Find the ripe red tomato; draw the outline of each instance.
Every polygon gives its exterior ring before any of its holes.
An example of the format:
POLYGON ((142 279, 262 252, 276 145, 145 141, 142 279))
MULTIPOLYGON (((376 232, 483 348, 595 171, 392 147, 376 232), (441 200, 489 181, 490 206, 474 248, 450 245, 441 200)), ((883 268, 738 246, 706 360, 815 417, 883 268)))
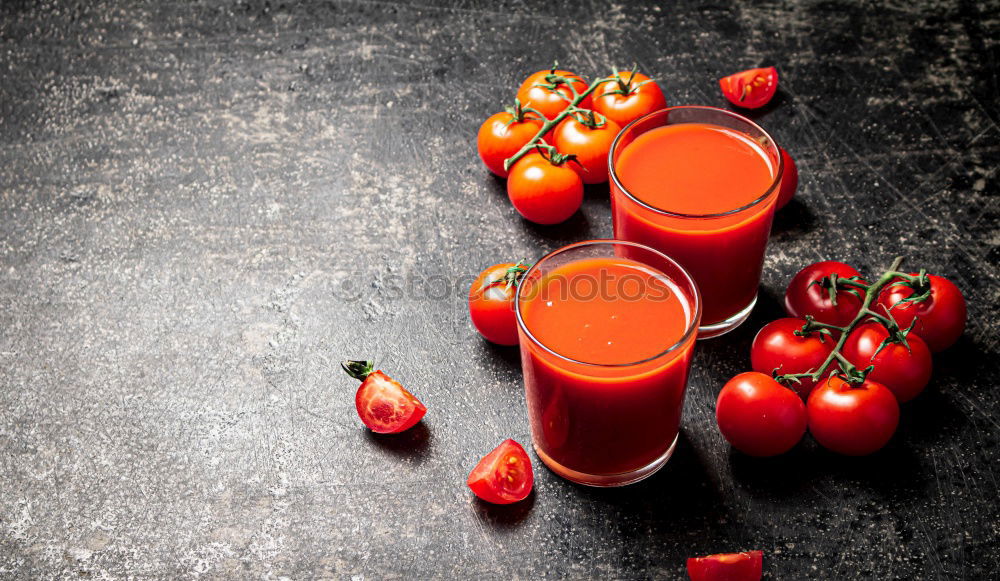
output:
MULTIPOLYGON (((816 370, 827 359, 838 338, 816 332, 809 333, 806 337, 794 334, 805 324, 805 320, 794 318, 782 318, 765 325, 755 336, 751 349, 752 370, 769 375, 776 370, 780 374, 793 374, 804 373, 816 370)), ((805 377, 800 383, 791 385, 804 400, 815 385, 814 381, 805 377)))
POLYGON ((583 183, 578 173, 566 165, 556 165, 538 152, 532 152, 520 159, 511 170, 507 185, 508 196, 517 211, 527 220, 541 224, 554 224, 567 220, 580 206, 583 199, 583 183))
POLYGON ((899 416, 899 405, 891 391, 882 384, 868 380, 858 385, 851 385, 838 375, 820 383, 814 390, 807 401, 808 429, 818 443, 829 450, 846 455, 857 456, 870 454, 882 448, 890 439, 898 426, 899 416))
POLYGON ((762 576, 762 563, 763 553, 759 550, 747 552, 709 555, 705 557, 691 558, 687 559, 687 571, 691 581, 759 581, 762 576))
POLYGON ((609 180, 608 161, 610 148, 621 127, 611 119, 604 119, 603 125, 593 128, 589 127, 570 115, 560 123, 554 131, 554 144, 561 154, 575 154, 578 165, 572 166, 580 175, 585 184, 603 183, 609 180))
POLYGON ((930 282, 930 297, 925 301, 900 303, 904 299, 913 294, 913 289, 898 284, 890 286, 883 291, 877 302, 883 310, 887 309, 902 328, 907 328, 916 317, 917 322, 912 331, 925 341, 932 352, 939 352, 953 345, 963 333, 967 317, 967 309, 964 297, 956 285, 944 277, 933 275, 927 275, 930 282))
POLYGON ((422 403, 399 383, 379 370, 369 373, 362 382, 356 394, 356 408, 359 416, 365 425, 375 433, 397 433, 407 430, 421 420, 428 409, 422 403))
POLYGON ((667 104, 661 89, 658 85, 647 76, 637 72, 627 71, 618 71, 614 76, 616 80, 603 83, 596 88, 593 94, 593 110, 612 120, 622 127, 636 119, 654 111, 665 108, 667 104))
POLYGON ((842 350, 843 354, 852 364, 861 369, 874 365, 874 369, 868 374, 867 379, 885 385, 896 397, 899 403, 908 402, 921 393, 931 378, 932 370, 932 355, 925 342, 917 335, 910 333, 906 339, 910 349, 899 343, 891 343, 875 354, 889 334, 885 327, 878 323, 866 323, 856 328, 848 337, 842 350))
POLYGON ((509 172, 504 169, 504 161, 516 153, 537 134, 544 124, 536 118, 525 118, 521 121, 513 121, 514 116, 508 112, 501 112, 491 116, 480 127, 477 138, 477 146, 480 157, 491 172, 501 177, 507 177, 509 172))
POLYGON ((798 182, 798 172, 797 167, 794 161, 784 148, 780 148, 780 151, 784 167, 783 174, 776 203, 776 209, 781 209, 789 203, 796 193, 798 182))
POLYGON ((768 67, 745 70, 722 78, 719 83, 724 96, 735 106, 752 109, 761 107, 767 104, 775 94, 778 84, 778 73, 774 67, 768 67))
POLYGON ((504 263, 489 267, 480 273, 470 288, 468 302, 471 319, 475 327, 482 336, 491 342, 503 345, 516 345, 519 341, 514 305, 514 301, 517 291, 517 285, 527 266, 520 263, 504 263))
MULTIPOLYGON (((530 107, 540 112, 548 119, 553 119, 568 106, 573 98, 573 91, 565 84, 560 84, 555 90, 540 85, 552 85, 546 78, 550 75, 558 75, 569 79, 577 93, 582 93, 588 88, 585 79, 567 70, 549 69, 536 72, 528 77, 521 85, 517 93, 517 99, 526 107, 530 107)), ((577 105, 582 108, 591 108, 591 98, 589 95, 577 105)))
POLYGON ((823 261, 809 265, 798 272, 789 283, 785 296, 785 308, 790 316, 804 319, 806 315, 810 315, 820 322, 838 326, 845 326, 853 320, 859 311, 863 301, 854 294, 838 288, 836 295, 836 305, 831 301, 828 289, 820 284, 812 284, 835 273, 842 279, 861 275, 858 271, 845 263, 834 261, 823 261))
POLYGON ((467 480, 467 484, 477 497, 487 502, 498 504, 508 504, 522 500, 528 496, 533 486, 533 473, 530 459, 522 446, 512 439, 507 439, 482 459, 471 472, 467 480))
POLYGON ((800 441, 806 429, 806 408, 801 398, 793 391, 781 385, 770 376, 757 372, 744 372, 730 379, 719 393, 716 406, 716 416, 721 433, 732 446, 747 454, 760 457, 773 456, 786 452, 800 441))

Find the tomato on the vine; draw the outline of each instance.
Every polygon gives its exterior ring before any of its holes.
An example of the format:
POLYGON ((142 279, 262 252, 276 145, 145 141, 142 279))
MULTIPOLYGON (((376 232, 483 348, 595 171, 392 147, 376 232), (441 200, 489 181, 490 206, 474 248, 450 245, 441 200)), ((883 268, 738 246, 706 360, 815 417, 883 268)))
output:
POLYGON ((758 550, 738 553, 716 554, 703 557, 691 558, 687 559, 687 571, 691 581, 759 581, 762 576, 763 552, 758 550))
POLYGON ((471 320, 479 333, 489 341, 502 345, 516 345, 519 341, 514 304, 518 283, 528 267, 521 262, 497 264, 482 271, 473 283, 469 291, 468 302, 471 320))
POLYGON ((527 154, 515 163, 511 170, 507 185, 508 196, 517 211, 527 220, 541 224, 555 224, 566 220, 579 209, 583 199, 583 183, 579 173, 567 165, 572 162, 562 161, 557 165, 548 157, 536 151, 527 154))
POLYGON ((536 135, 543 126, 543 122, 535 117, 522 114, 519 121, 516 117, 516 112, 505 111, 493 115, 486 120, 480 128, 477 137, 477 147, 480 157, 489 170, 500 177, 507 177, 510 172, 504 168, 504 161, 516 153, 536 135))
POLYGON ((784 168, 778 195, 776 202, 776 209, 780 209, 786 206, 794 196, 796 192, 798 183, 798 170, 795 162, 784 148, 779 148, 784 168))
MULTIPOLYGON (((574 98, 573 92, 568 84, 562 83, 550 88, 554 83, 549 80, 550 75, 563 77, 569 79, 572 87, 578 94, 587 90, 587 83, 583 78, 572 72, 553 68, 536 72, 528 77, 521 85, 517 93, 517 97, 523 106, 532 108, 538 111, 548 119, 552 119, 564 110, 574 98)), ((588 94, 577 106, 590 109, 591 98, 588 94)))
POLYGON ((809 430, 815 440, 822 446, 834 452, 846 455, 857 456, 870 454, 880 449, 890 440, 898 425, 899 417, 899 406, 896 398, 890 390, 882 384, 869 380, 859 384, 851 384, 837 375, 820 383, 810 395, 806 405, 809 430))
POLYGON ((892 342, 879 349, 890 334, 882 324, 873 322, 860 325, 851 332, 843 347, 843 355, 857 368, 864 369, 871 365, 874 369, 867 375, 867 379, 883 384, 894 394, 900 403, 909 401, 921 393, 930 380, 932 372, 932 355, 925 342, 917 335, 910 333, 906 339, 908 347, 900 343, 892 342))
POLYGON ((741 373, 729 380, 720 392, 716 405, 716 416, 721 433, 732 446, 749 455, 761 457, 774 456, 788 451, 800 441, 806 429, 806 408, 801 398, 793 391, 783 386, 766 374, 754 371, 741 373))
POLYGON ((583 119, 588 123, 583 123, 572 114, 561 122, 554 131, 554 144, 560 153, 575 155, 576 169, 585 184, 605 183, 609 179, 608 166, 608 158, 611 145, 621 128, 618 124, 608 118, 600 118, 595 114, 592 119, 583 119))
MULTIPOLYGON (((769 374, 776 371, 780 374, 797 374, 815 371, 827 359, 837 340, 829 332, 813 331, 804 336, 798 335, 806 321, 795 318, 782 318, 767 324, 758 332, 753 341, 751 349, 751 364, 754 371, 769 374)), ((816 383, 810 378, 802 378, 800 383, 791 386, 805 399, 816 383)))
POLYGON ((830 295, 829 276, 835 273, 840 278, 860 277, 860 273, 850 265, 835 261, 823 261, 809 265, 798 272, 788 285, 785 296, 785 308, 790 316, 804 319, 808 314, 820 322, 837 326, 845 326, 853 320, 859 311, 863 301, 858 295, 864 296, 864 291, 860 289, 852 291, 838 283, 835 295, 835 304, 830 295))
POLYGON ((512 439, 507 439, 479 461, 468 477, 467 484, 477 497, 487 502, 498 504, 508 504, 522 500, 528 496, 533 486, 533 472, 530 459, 522 446, 512 439))
POLYGON ((768 67, 745 70, 725 77, 719 80, 720 87, 725 97, 735 106, 752 109, 764 106, 771 100, 777 90, 778 82, 778 73, 774 67, 768 67))
POLYGON ((660 87, 646 75, 632 71, 619 71, 614 74, 614 80, 601 83, 593 93, 593 110, 612 120, 621 127, 647 114, 667 107, 665 98, 660 87))
POLYGON ((878 298, 878 303, 882 310, 891 314, 902 328, 906 328, 917 318, 912 330, 924 340, 932 352, 940 352, 955 343, 964 331, 967 317, 966 301, 957 286, 946 278, 934 275, 928 275, 930 297, 921 301, 903 301, 915 293, 913 288, 898 283, 887 287, 878 298))

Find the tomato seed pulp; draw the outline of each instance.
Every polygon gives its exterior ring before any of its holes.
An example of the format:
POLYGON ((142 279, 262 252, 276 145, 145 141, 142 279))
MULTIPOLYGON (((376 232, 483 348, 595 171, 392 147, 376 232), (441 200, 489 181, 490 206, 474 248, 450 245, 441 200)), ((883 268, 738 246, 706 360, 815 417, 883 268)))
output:
POLYGON ((586 258, 562 264, 524 286, 519 304, 523 326, 519 329, 526 395, 533 436, 539 455, 558 473, 576 480, 581 475, 608 476, 640 470, 665 455, 677 436, 695 332, 687 333, 695 324, 692 300, 669 277, 621 254, 617 257, 586 258))

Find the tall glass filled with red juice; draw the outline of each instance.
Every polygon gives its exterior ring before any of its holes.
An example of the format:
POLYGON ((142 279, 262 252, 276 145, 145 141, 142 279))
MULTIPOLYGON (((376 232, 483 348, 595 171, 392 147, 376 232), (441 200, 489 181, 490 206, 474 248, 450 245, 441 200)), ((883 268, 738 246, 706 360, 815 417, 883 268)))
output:
POLYGON ((783 168, 779 149, 771 137, 755 123, 735 113, 710 107, 684 106, 661 110, 642 117, 622 130, 610 151, 611 194, 615 237, 648 245, 674 258, 691 273, 702 295, 703 309, 699 338, 713 337, 733 329, 745 320, 755 304, 768 239, 783 168))
POLYGON ((550 469, 569 480, 595 486, 619 486, 645 478, 664 465, 671 455, 677 439, 689 367, 701 312, 699 293, 693 280, 679 264, 657 251, 639 244, 614 240, 596 240, 574 244, 552 252, 529 269, 519 286, 516 308, 527 405, 536 453, 550 469))

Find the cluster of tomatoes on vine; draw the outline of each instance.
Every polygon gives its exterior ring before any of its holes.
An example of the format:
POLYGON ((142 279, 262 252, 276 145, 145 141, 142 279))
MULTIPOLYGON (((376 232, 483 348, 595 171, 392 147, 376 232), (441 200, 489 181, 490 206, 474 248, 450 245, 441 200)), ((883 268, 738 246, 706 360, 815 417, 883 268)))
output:
POLYGON ((717 399, 716 415, 721 434, 736 448, 752 456, 774 456, 792 449, 808 430, 820 445, 836 453, 855 456, 871 454, 889 442, 898 425, 901 405, 922 393, 932 376, 932 354, 950 347, 962 334, 967 318, 966 301, 957 286, 945 277, 923 273, 899 272, 900 257, 874 283, 867 283, 856 269, 842 262, 826 261, 809 265, 794 276, 785 293, 785 307, 789 317, 773 321, 760 329, 751 346, 751 371, 737 375, 724 386, 717 399))

